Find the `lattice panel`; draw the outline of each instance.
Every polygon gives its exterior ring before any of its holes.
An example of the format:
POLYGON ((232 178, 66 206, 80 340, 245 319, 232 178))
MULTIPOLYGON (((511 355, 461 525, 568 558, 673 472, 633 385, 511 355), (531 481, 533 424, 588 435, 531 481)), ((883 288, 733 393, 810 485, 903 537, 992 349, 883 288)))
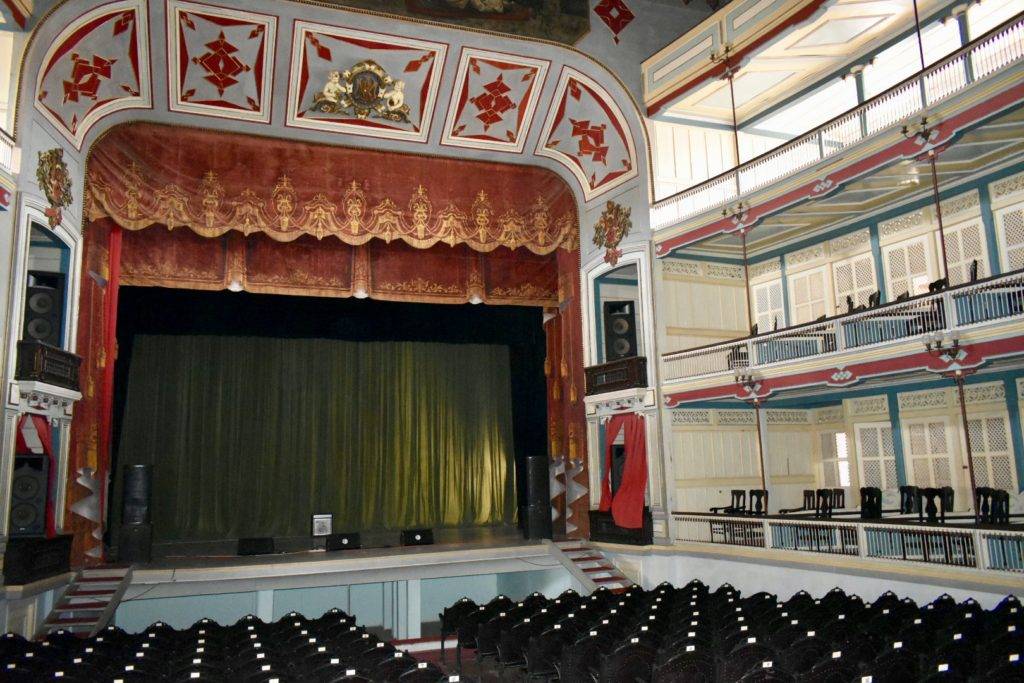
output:
POLYGON ((949 461, 946 459, 933 459, 934 483, 936 487, 952 486, 949 461))
POLYGON ((991 486, 1010 491, 1016 491, 1013 469, 1012 451, 1008 433, 1008 418, 1006 414, 973 418, 968 421, 968 431, 973 459, 976 484, 980 486, 991 486))
POLYGON ((793 318, 793 324, 800 324, 809 322, 826 313, 825 294, 825 278, 823 269, 819 269, 790 277, 790 286, 792 294, 793 318))
POLYGON ((856 425, 857 434, 858 454, 864 479, 863 486, 876 486, 883 489, 891 489, 897 487, 895 452, 892 429, 886 424, 856 425))
POLYGON ((929 235, 888 247, 886 253, 886 260, 889 295, 893 298, 905 292, 913 294, 922 293, 915 290, 915 280, 919 290, 930 277, 930 260, 928 255, 929 241, 929 235))
POLYGON ((931 482, 931 473, 930 462, 928 458, 912 458, 912 466, 915 484, 919 486, 928 486, 931 482))
POLYGON ((863 486, 870 487, 885 488, 882 481, 880 463, 876 460, 871 461, 863 462, 864 478, 863 486))
POLYGON ((855 305, 867 304, 869 298, 876 288, 873 259, 870 253, 837 262, 833 267, 834 284, 836 305, 840 311, 846 311, 846 297, 850 296, 853 300, 855 305))
POLYGON ((998 214, 1001 220, 1004 252, 1010 270, 1024 269, 1024 207, 1018 206, 1003 211, 998 214))
POLYGON ((782 288, 781 280, 776 280, 753 287, 753 292, 756 321, 760 332, 772 330, 783 323, 784 318, 782 288))
POLYGON ((949 265, 950 285, 961 284, 969 282, 971 262, 978 260, 978 278, 986 277, 989 273, 986 255, 982 224, 978 221, 961 224, 946 231, 946 248, 949 265))
POLYGON ((993 487, 1009 491, 1012 493, 1015 489, 1014 479, 1012 469, 1012 461, 1010 455, 1001 455, 999 456, 993 456, 989 458, 992 474, 991 479, 993 487))

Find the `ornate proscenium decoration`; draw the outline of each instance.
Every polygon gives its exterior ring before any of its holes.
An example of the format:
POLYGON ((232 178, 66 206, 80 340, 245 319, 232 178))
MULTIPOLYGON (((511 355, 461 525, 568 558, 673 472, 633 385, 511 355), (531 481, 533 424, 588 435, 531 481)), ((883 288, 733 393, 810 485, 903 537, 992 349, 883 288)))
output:
POLYGON ((349 69, 342 71, 331 71, 321 91, 315 94, 312 109, 324 113, 353 115, 360 119, 371 117, 397 122, 409 122, 410 107, 404 102, 405 83, 390 76, 382 67, 372 60, 366 60, 358 63, 349 69))
POLYGON ((623 252, 618 247, 624 237, 628 235, 632 227, 631 210, 609 199, 604 210, 595 225, 595 231, 593 242, 596 246, 607 249, 603 260, 612 266, 616 265, 623 252))
POLYGON ((63 149, 58 148, 39 152, 36 175, 39 187, 43 192, 49 204, 49 208, 44 210, 50 229, 57 227, 62 219, 62 209, 68 207, 72 203, 71 186, 71 180, 66 163, 63 159, 63 149))

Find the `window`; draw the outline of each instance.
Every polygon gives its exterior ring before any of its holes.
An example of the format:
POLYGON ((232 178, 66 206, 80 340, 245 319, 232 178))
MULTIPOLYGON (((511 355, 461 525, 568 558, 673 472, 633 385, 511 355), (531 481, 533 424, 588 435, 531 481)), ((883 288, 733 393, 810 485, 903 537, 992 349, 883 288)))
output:
POLYGON ((898 488, 896 468, 894 440, 891 425, 885 421, 876 423, 862 423, 854 425, 857 448, 861 487, 876 487, 883 490, 898 488))
POLYGON ((948 264, 949 280, 951 285, 963 284, 969 281, 972 261, 978 260, 978 278, 985 277, 989 274, 983 226, 980 218, 945 229, 946 252, 948 264))
POLYGON ((1001 257, 1004 270, 1011 271, 1024 268, 1024 202, 997 210, 994 215, 1001 246, 1001 257))
POLYGON ((751 289, 751 295, 755 321, 760 332, 770 331, 785 325, 783 300, 782 283, 780 279, 755 285, 751 289))
POLYGON ((948 421, 944 418, 929 418, 916 420, 906 420, 903 424, 905 452, 909 467, 910 483, 919 487, 933 487, 954 486, 952 458, 948 435, 949 431, 948 421))
POLYGON ((870 296, 877 290, 875 278, 874 265, 871 253, 866 253, 839 261, 833 264, 833 281, 835 296, 836 312, 846 313, 847 309, 847 295, 851 298, 855 305, 866 305, 870 296))
POLYGON ((922 236, 886 247, 883 251, 888 293, 891 301, 907 291, 912 295, 927 293, 929 283, 934 279, 934 260, 931 234, 922 236))
POLYGON ((1001 489, 1014 493, 1018 490, 1014 470, 1012 449, 1009 432, 1009 422, 1006 412, 978 416, 968 420, 968 430, 973 459, 976 485, 1001 489))
POLYGON ((829 431, 820 434, 821 443, 822 485, 827 488, 850 487, 850 465, 848 457, 848 451, 847 436, 845 432, 837 432, 829 431))
POLYGON ((826 302, 826 271, 824 266, 797 274, 789 277, 789 284, 791 300, 792 324, 797 325, 813 321, 819 317, 829 312, 826 302))

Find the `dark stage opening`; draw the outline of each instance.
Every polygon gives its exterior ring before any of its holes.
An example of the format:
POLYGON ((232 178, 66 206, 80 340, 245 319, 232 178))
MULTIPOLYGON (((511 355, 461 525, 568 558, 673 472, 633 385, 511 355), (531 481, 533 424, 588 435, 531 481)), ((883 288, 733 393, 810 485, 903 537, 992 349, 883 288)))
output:
POLYGON ((300 536, 313 512, 334 512, 334 531, 378 531, 414 521, 437 527, 511 525, 526 502, 525 457, 547 452, 546 418, 545 343, 541 307, 425 304, 123 286, 120 292, 113 425, 113 473, 110 528, 117 529, 121 522, 120 475, 125 464, 152 463, 154 541, 182 542, 226 540, 241 536, 300 536), (192 452, 194 444, 219 444, 223 452, 192 452), (437 504, 448 512, 432 516, 424 512, 437 504), (275 394, 270 408, 260 393, 275 394), (224 503, 237 500, 241 510, 224 503), (503 494, 489 490, 503 484, 503 494))

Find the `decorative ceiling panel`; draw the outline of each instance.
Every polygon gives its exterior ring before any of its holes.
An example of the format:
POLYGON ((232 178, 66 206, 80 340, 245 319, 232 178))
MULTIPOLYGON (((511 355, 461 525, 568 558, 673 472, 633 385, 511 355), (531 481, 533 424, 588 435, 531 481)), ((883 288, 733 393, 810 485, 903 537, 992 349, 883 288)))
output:
POLYGON ((633 141, 623 115, 611 96, 594 81, 574 69, 564 67, 536 150, 536 154, 554 159, 569 168, 581 183, 587 201, 637 176, 636 154, 633 141))
POLYGON ((465 48, 461 56, 458 74, 450 106, 442 144, 517 152, 522 151, 550 62, 522 57, 465 48))
POLYGON ((287 125, 298 127, 420 142, 427 141, 447 46, 443 44, 296 20, 293 37, 287 125))
POLYGON ((275 41, 277 21, 276 17, 175 0, 168 3, 169 107, 175 111, 269 123, 271 114, 271 99, 275 41))
POLYGON ((79 150, 90 127, 101 118, 116 111, 127 109, 148 108, 152 106, 148 50, 149 39, 146 4, 140 0, 123 0, 102 6, 84 14, 66 27, 49 46, 37 76, 35 108, 79 150))

